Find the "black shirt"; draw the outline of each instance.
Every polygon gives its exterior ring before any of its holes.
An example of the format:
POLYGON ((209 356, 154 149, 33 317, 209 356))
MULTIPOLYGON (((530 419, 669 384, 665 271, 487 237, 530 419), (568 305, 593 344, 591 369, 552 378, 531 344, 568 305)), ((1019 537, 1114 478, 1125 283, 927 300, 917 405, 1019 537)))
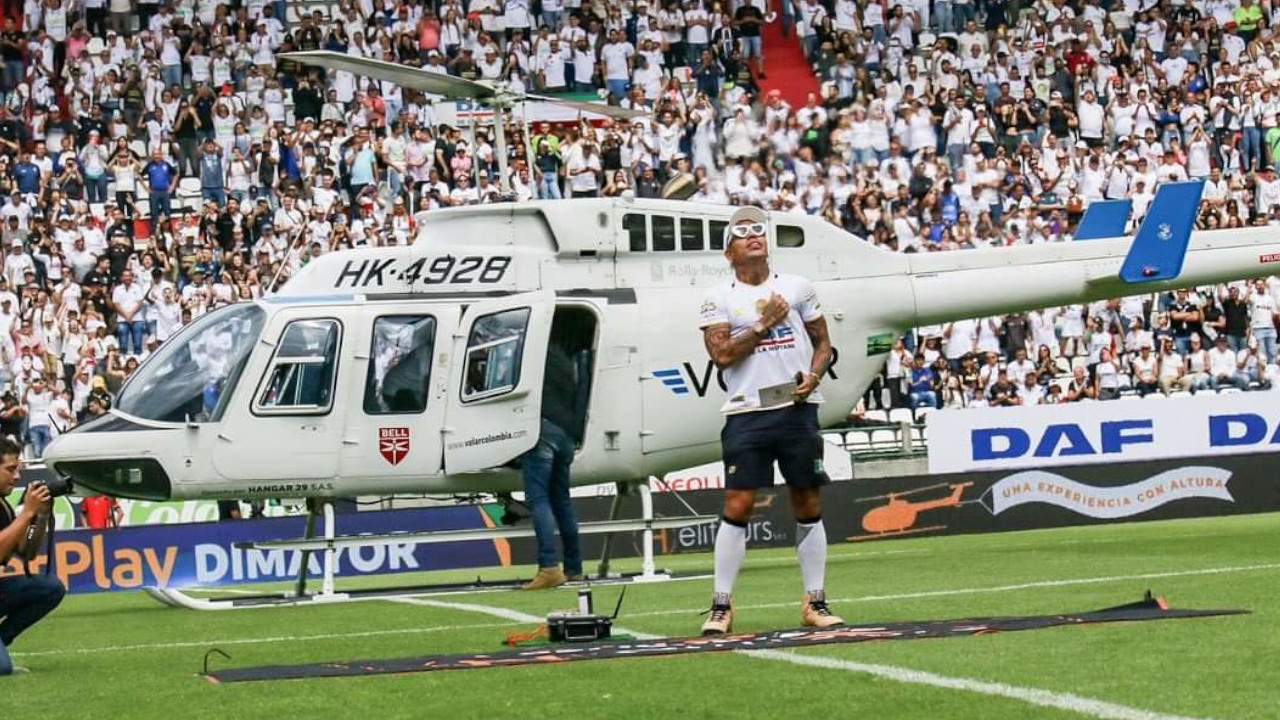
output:
POLYGON ((570 434, 576 434, 577 417, 576 408, 577 385, 575 367, 568 353, 556 343, 549 343, 543 386, 541 417, 555 424, 570 434))
POLYGON ((87 272, 82 280, 82 284, 87 285, 98 285, 107 286, 110 282, 110 275, 100 272, 96 266, 87 272))
POLYGON ((3 37, 4 41, 3 46, 3 50, 0 54, 5 62, 17 62, 23 60, 22 48, 26 46, 27 40, 22 32, 13 32, 4 33, 3 37))
POLYGON ((177 121, 177 126, 174 130, 175 137, 180 140, 196 140, 196 120, 184 109, 180 114, 177 121))
POLYGON ((312 87, 295 89, 293 96, 295 107, 295 117, 301 120, 309 117, 318 120, 323 106, 323 98, 320 92, 312 87))
POLYGON ((297 47, 302 51, 319 50, 322 37, 320 30, 317 27, 301 28, 296 35, 297 47))
POLYGON ((209 94, 202 94, 199 98, 194 101, 197 116, 200 121, 200 127, 204 129, 210 129, 213 125, 213 118, 214 100, 209 94))
POLYGON ((1223 301, 1223 311, 1226 318, 1225 334, 1229 336, 1242 337, 1247 334, 1249 312, 1247 303, 1245 301, 1229 299, 1223 301))
MULTIPOLYGON (((16 513, 4 497, 0 496, 0 530, 7 528, 10 524, 16 520, 16 513)), ((0 563, 5 563, 10 559, 7 557, 0 557, 0 563)))
MULTIPOLYGON (((1191 334, 1200 332, 1201 322, 1197 321, 1195 322, 1173 319, 1171 314, 1171 324, 1175 337, 1182 338, 1189 337, 1191 334)), ((1171 310, 1176 313, 1193 312, 1199 311, 1197 307, 1189 302, 1184 302, 1174 304, 1171 310)))
POLYGON ((739 37, 760 37, 761 34, 760 29, 764 19, 763 15, 759 9, 752 5, 745 4, 735 12, 734 19, 737 24, 736 29, 736 35, 739 37), (753 19, 758 22, 744 22, 749 19, 753 19))
MULTIPOLYGON (((0 414, 0 434, 6 437, 11 436, 19 437, 22 433, 22 425, 23 419, 20 413, 15 413, 9 414, 7 411, 12 408, 4 408, 2 412, 6 414, 0 414)), ((7 525, 12 518, 5 520, 4 513, 6 507, 0 507, 0 529, 7 525)), ((5 499, 0 496, 0 503, 5 499)), ((11 508, 8 512, 12 513, 11 508)))
POLYGON ((118 281, 124 270, 128 268, 130 258, 134 252, 131 244, 117 242, 110 245, 106 252, 110 262, 111 274, 114 281, 118 281))
POLYGON ((1006 352, 1012 353, 1016 349, 1025 347, 1028 333, 1028 324, 1026 318, 1020 315, 1007 317, 1003 327, 1004 345, 1006 352))

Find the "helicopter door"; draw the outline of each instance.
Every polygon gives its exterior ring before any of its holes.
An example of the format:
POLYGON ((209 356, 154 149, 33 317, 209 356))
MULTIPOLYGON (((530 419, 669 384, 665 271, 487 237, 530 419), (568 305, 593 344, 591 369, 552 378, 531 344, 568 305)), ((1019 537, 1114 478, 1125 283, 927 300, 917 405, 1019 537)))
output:
POLYGON ((342 408, 348 401, 339 380, 339 371, 346 372, 342 350, 355 309, 336 308, 317 316, 316 310, 284 310, 275 315, 245 373, 244 394, 229 408, 217 433, 214 467, 226 479, 245 481, 291 480, 293 485, 328 482, 337 477, 344 420, 342 408))
POLYGON ((535 446, 540 433, 542 384, 555 300, 554 291, 544 290, 472 304, 463 314, 454 343, 455 369, 452 373, 444 429, 444 466, 447 473, 462 473, 503 466, 535 446))
POLYGON ((443 457, 441 434, 448 399, 449 357, 461 310, 457 304, 377 304, 364 307, 350 341, 356 356, 347 379, 352 399, 346 412, 342 462, 342 479, 358 487, 361 481, 377 480, 382 486, 402 480, 407 491, 420 487, 422 478, 441 474, 443 457))

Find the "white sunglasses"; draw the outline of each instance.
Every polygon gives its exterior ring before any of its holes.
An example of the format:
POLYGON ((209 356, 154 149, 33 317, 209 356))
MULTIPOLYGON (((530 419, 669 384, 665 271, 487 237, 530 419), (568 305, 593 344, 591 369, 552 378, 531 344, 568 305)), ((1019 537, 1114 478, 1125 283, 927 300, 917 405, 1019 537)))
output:
POLYGON ((743 224, 735 225, 730 228, 730 233, 733 238, 744 239, 752 235, 763 236, 766 231, 765 225, 761 223, 752 223, 748 224, 743 224))

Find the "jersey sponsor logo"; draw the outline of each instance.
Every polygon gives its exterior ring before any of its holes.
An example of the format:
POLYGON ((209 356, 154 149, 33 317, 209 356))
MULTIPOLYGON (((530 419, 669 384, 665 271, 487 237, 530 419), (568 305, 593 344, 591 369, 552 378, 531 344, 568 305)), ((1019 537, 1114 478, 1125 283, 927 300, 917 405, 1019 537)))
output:
POLYGON ((768 336, 756 344, 755 353, 770 352, 794 348, 796 344, 795 330, 787 325, 779 325, 770 328, 768 336))
POLYGON ((390 428, 379 428, 379 451, 386 461, 393 466, 397 465, 407 457, 411 447, 410 429, 406 427, 394 427, 390 428))

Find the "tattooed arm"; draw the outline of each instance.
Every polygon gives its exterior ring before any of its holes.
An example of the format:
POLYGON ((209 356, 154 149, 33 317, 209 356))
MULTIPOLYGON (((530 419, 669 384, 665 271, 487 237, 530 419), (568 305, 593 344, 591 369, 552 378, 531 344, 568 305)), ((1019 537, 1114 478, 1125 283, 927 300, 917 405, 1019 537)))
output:
POLYGON ((709 356, 718 368, 723 369, 735 363, 753 352, 757 344, 767 333, 763 334, 757 333, 755 329, 749 328, 735 336, 731 336, 729 323, 721 323, 703 328, 704 342, 709 356))
POLYGON ((825 317, 820 316, 804 324, 806 331, 812 343, 814 350, 810 373, 804 377, 803 382, 795 389, 796 400, 803 401, 815 390, 831 363, 834 356, 828 333, 825 317))

